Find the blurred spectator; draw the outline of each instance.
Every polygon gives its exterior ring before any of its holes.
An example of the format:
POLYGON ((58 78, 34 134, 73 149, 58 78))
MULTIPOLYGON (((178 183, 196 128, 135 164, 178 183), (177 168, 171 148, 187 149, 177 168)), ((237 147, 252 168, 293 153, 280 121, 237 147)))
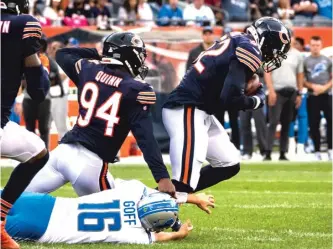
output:
POLYGON ((95 24, 97 25, 98 29, 100 29, 104 30, 109 28, 108 21, 109 18, 111 18, 111 12, 113 11, 110 11, 111 6, 107 6, 107 1, 105 0, 97 0, 97 1, 94 7, 91 8, 91 10, 92 14, 95 19, 95 24))
POLYGON ((53 25, 61 26, 63 17, 64 17, 64 12, 61 8, 61 0, 51 0, 50 3, 50 5, 45 8, 43 12, 43 15, 51 20, 53 25))
MULTIPOLYGON (((42 12, 42 8, 39 2, 37 1, 36 1, 33 6, 32 15, 40 22, 41 26, 50 26, 52 23, 50 19, 43 16, 42 12)), ((43 4, 42 6, 44 6, 43 4)))
POLYGON ((299 37, 295 37, 294 42, 294 48, 301 52, 304 52, 305 50, 305 42, 303 38, 299 37))
POLYGON ((229 21, 233 21, 246 22, 250 20, 250 14, 249 7, 250 9, 250 4, 248 0, 222 0, 222 6, 224 10, 228 13, 228 17, 227 20, 229 21))
POLYGON ((74 0, 74 1, 69 3, 68 7, 67 7, 65 12, 65 16, 69 17, 73 17, 73 15, 77 15, 79 16, 81 15, 87 17, 85 18, 90 18, 92 17, 91 8, 89 4, 85 3, 85 1, 83 0, 74 0))
POLYGON ((295 12, 295 16, 294 20, 295 24, 300 26, 304 26, 308 25, 312 23, 312 17, 314 16, 318 9, 318 7, 316 3, 312 2, 312 0, 291 0, 291 4, 293 9, 295 12))
POLYGON ((124 4, 125 5, 119 8, 118 17, 120 21, 120 25, 133 25, 135 24, 137 19, 139 19, 138 9, 138 5, 137 0, 125 0, 124 4))
POLYGON ((304 75, 303 70, 303 57, 301 53, 294 48, 292 46, 287 55, 287 59, 283 61, 281 67, 270 73, 265 73, 265 81, 269 92, 268 96, 269 118, 267 153, 264 160, 271 160, 271 154, 273 147, 276 130, 276 128, 279 122, 281 123, 280 142, 280 155, 279 160, 288 160, 286 154, 288 151, 288 136, 290 124, 294 115, 294 108, 298 109, 301 104, 301 91, 302 93, 304 75))
POLYGON ((289 0, 279 0, 279 6, 277 10, 278 15, 281 20, 288 20, 293 18, 295 13, 295 11, 291 8, 289 0))
POLYGON ((214 38, 213 31, 212 27, 208 26, 207 26, 203 28, 202 35, 202 43, 193 49, 189 52, 189 56, 186 65, 186 70, 187 70, 191 67, 193 62, 199 55, 202 52, 209 48, 214 42, 214 38))
MULTIPOLYGON (((297 150, 297 158, 302 159, 305 152, 305 145, 308 140, 308 125, 307 102, 307 95, 305 87, 302 92, 302 99, 301 104, 299 108, 294 110, 294 116, 293 120, 290 125, 289 132, 289 146, 288 155, 294 155, 297 150), (295 125, 297 119, 298 130, 297 137, 297 145, 296 147, 295 134, 295 125)), ((304 39, 299 37, 295 37, 292 41, 293 43, 293 47, 300 52, 304 52, 304 39)), ((303 59, 305 59, 305 55, 303 53, 303 59)))
POLYGON ((169 4, 164 4, 161 8, 158 15, 158 24, 161 26, 170 26, 168 25, 174 26, 181 25, 183 22, 183 14, 182 9, 178 7, 178 0, 169 0, 169 4))
POLYGON ((147 26, 152 26, 156 23, 154 23, 154 19, 152 10, 150 6, 146 1, 147 0, 138 0, 138 19, 142 22, 139 22, 140 25, 147 26))
MULTIPOLYGON (((49 93, 46 97, 45 100, 40 103, 32 99, 31 98, 25 88, 24 93, 23 106, 22 104, 23 110, 23 114, 26 127, 27 130, 35 133, 36 127, 36 121, 38 121, 38 128, 41 138, 44 142, 47 149, 49 145, 50 122, 51 108, 51 102, 49 93)), ((57 69, 54 63, 46 54, 47 44, 45 39, 41 39, 41 48, 38 54, 42 64, 44 68, 50 72, 49 75, 57 69)), ((23 85, 26 86, 25 80, 23 80, 23 85)))
MULTIPOLYGON (((68 78, 61 68, 56 64, 58 71, 51 79, 51 86, 50 90, 51 102, 52 103, 51 108, 51 115, 56 127, 58 134, 59 141, 65 134, 68 130, 67 127, 68 105, 69 82, 68 78)), ((55 55, 58 49, 63 48, 65 45, 60 42, 55 41, 50 44, 49 49, 49 57, 55 61, 55 55)), ((67 44, 72 44, 71 42, 67 44)))
POLYGON ((318 7, 318 12, 316 16, 315 15, 313 20, 315 25, 318 26, 323 26, 323 25, 327 26, 331 26, 332 24, 332 0, 314 0, 318 7))
POLYGON ((269 16, 277 18, 278 16, 276 7, 273 1, 274 0, 250 0, 251 5, 250 3, 251 19, 254 20, 255 20, 263 16, 269 16))
POLYGON ((322 48, 322 42, 320 36, 313 36, 310 41, 310 49, 311 55, 305 59, 304 64, 306 81, 305 82, 305 87, 309 88, 308 96, 308 116, 309 120, 311 137, 314 143, 315 151, 315 156, 317 160, 321 160, 320 149, 320 135, 319 128, 321 117, 320 111, 323 111, 326 122, 327 133, 328 153, 329 159, 332 160, 332 61, 327 57, 319 53, 322 48))
POLYGON ((185 20, 187 25, 196 25, 205 26, 210 25, 214 26, 215 24, 215 17, 213 12, 212 9, 204 4, 204 0, 193 0, 193 3, 187 5, 184 10, 183 15, 184 20, 185 20))

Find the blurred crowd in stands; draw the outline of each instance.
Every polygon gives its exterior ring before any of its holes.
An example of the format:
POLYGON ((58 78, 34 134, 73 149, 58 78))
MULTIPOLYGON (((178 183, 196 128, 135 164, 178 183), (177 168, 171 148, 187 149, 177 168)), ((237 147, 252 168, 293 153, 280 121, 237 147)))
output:
POLYGON ((271 16, 279 18, 285 22, 299 26, 331 26, 332 18, 332 0, 193 0, 191 1, 167 0, 129 0, 30 0, 30 13, 37 17, 44 26, 60 26, 65 25, 75 27, 91 25, 97 25, 99 29, 109 29, 111 25, 170 26, 198 25, 196 26, 217 25, 222 26, 228 22, 247 22, 252 21, 262 16, 271 16))

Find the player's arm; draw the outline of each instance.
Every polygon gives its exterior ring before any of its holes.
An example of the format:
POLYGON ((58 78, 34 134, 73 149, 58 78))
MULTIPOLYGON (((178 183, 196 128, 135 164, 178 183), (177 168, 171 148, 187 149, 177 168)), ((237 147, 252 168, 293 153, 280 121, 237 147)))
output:
POLYGON ((96 49, 86 48, 62 48, 57 51, 56 56, 56 61, 58 64, 69 78, 76 84, 78 84, 79 80, 79 76, 81 69, 82 59, 91 59, 100 60, 100 56, 97 51, 96 49))
POLYGON ((193 227, 190 221, 189 220, 182 224, 182 225, 179 231, 175 232, 162 232, 156 233, 154 234, 156 243, 157 242, 163 242, 175 240, 178 240, 186 238, 193 229, 193 227))
POLYGON ((136 103, 133 108, 131 108, 129 115, 129 121, 131 130, 140 148, 143 153, 144 158, 148 165, 156 182, 159 183, 159 191, 168 193, 174 196, 175 190, 170 180, 170 177, 162 158, 161 152, 158 145, 156 140, 153 134, 153 127, 151 118, 149 114, 149 106, 155 103, 156 97, 153 91, 149 90, 140 92, 137 96, 136 103))
POLYGON ((33 100, 40 102, 44 100, 47 93, 48 93, 50 85, 49 77, 47 69, 44 67, 38 55, 40 48, 40 41, 42 33, 41 27, 39 23, 36 19, 31 16, 27 15, 27 19, 23 31, 22 40, 23 46, 24 68, 24 72, 26 80, 27 86, 27 91, 33 100))
POLYGON ((237 60, 232 60, 229 66, 229 71, 225 80, 223 88, 220 95, 220 98, 222 106, 227 109, 235 107, 241 110, 252 109, 256 109, 261 107, 265 98, 264 93, 261 89, 255 96, 247 96, 243 93, 245 93, 245 82, 249 81, 252 76, 254 72, 249 70, 244 64, 237 60))

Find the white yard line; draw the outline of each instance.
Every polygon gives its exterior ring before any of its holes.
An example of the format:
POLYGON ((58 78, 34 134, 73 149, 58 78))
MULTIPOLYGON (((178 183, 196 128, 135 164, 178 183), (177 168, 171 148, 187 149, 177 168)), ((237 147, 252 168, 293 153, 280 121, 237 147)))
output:
POLYGON ((268 204, 262 205, 258 204, 250 205, 237 205, 239 204, 233 205, 217 205, 217 206, 237 208, 244 209, 278 209, 282 208, 289 209, 309 208, 318 209, 332 209, 332 206, 330 205, 324 205, 316 203, 309 203, 306 205, 300 205, 294 204, 283 203, 279 204, 268 204))
POLYGON ((297 183, 330 183, 331 185, 332 181, 333 180, 323 180, 319 181, 307 180, 293 180, 275 179, 270 180, 268 179, 264 179, 266 180, 260 179, 231 179, 231 181, 236 182, 260 182, 269 183, 280 182, 297 183))
POLYGON ((265 229, 250 229, 232 228, 214 227, 210 228, 206 227, 208 228, 200 228, 200 230, 213 230, 229 232, 236 233, 245 233, 247 234, 253 232, 253 233, 257 233, 271 235, 286 235, 292 237, 297 237, 302 238, 306 237, 321 238, 328 238, 332 237, 332 233, 312 232, 306 232, 294 231, 290 229, 286 230, 278 230, 274 231, 265 229))
POLYGON ((331 196, 332 194, 333 193, 323 192, 298 192, 280 191, 254 191, 248 190, 230 191, 218 190, 214 190, 214 192, 226 193, 237 194, 250 194, 259 195, 264 194, 283 195, 313 195, 315 196, 320 195, 331 196))

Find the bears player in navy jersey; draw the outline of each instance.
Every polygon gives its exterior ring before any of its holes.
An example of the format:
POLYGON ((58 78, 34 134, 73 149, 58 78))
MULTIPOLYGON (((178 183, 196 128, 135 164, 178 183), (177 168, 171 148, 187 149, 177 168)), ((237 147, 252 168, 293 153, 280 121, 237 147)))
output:
POLYGON ((234 108, 238 110, 255 109, 262 107, 266 96, 260 86, 250 97, 246 93, 247 83, 261 67, 268 72, 280 67, 282 60, 286 58, 286 54, 290 47, 290 32, 279 20, 269 17, 263 17, 256 21, 247 29, 247 33, 231 33, 224 36, 207 50, 201 53, 187 72, 178 87, 172 91, 162 109, 163 122, 170 137, 170 155, 173 177, 173 182, 177 191, 188 192, 199 191, 236 175, 240 171, 239 154, 235 146, 231 143, 227 134, 221 125, 213 115, 229 108, 234 108), (206 159, 210 164, 202 168, 202 164, 206 159))
POLYGON ((44 143, 38 136, 30 132, 13 122, 9 121, 10 112, 21 84, 21 78, 24 73, 27 83, 27 91, 34 100, 42 102, 49 89, 50 84, 47 70, 43 66, 39 58, 38 53, 40 46, 39 42, 41 38, 42 32, 39 22, 33 17, 29 15, 20 15, 28 10, 28 0, 1 0, 0 4, 1 12, 0 22, 1 40, 1 126, 0 130, 1 156, 14 159, 20 162, 11 175, 10 178, 1 195, 1 240, 2 248, 8 248, 12 249, 19 248, 18 244, 10 238, 4 229, 5 220, 6 216, 13 204, 21 194, 38 171, 44 166, 48 159, 49 155, 44 143))
POLYGON ((129 32, 112 33, 104 42, 102 58, 95 49, 81 48, 66 48, 58 50, 56 57, 57 62, 68 76, 76 85, 78 89, 79 109, 79 114, 76 125, 62 139, 59 146, 51 153, 50 160, 44 168, 28 186, 27 191, 36 192, 49 192, 58 188, 67 182, 71 182, 78 195, 85 195, 112 188, 114 183, 112 177, 108 170, 108 163, 113 162, 122 144, 130 131, 132 132, 156 181, 160 191, 174 194, 175 190, 163 161, 158 145, 153 135, 152 123, 149 114, 150 106, 155 103, 156 97, 152 87, 143 81, 148 71, 144 63, 146 56, 145 44, 140 37, 129 32))

